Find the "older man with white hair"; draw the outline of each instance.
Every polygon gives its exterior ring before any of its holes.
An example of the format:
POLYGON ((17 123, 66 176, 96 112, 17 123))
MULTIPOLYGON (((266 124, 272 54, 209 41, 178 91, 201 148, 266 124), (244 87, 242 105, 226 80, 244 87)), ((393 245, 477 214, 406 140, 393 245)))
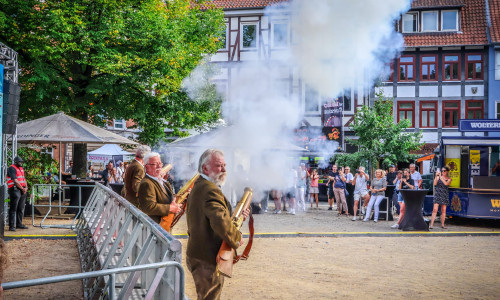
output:
MULTIPOLYGON (((235 225, 231 222, 232 209, 230 204, 222 192, 221 188, 224 184, 226 179, 226 165, 223 153, 219 150, 208 149, 200 156, 198 170, 201 175, 195 183, 188 198, 188 203, 186 212, 189 238, 186 253, 186 261, 188 268, 192 274, 196 288, 198 299, 219 299, 221 294, 224 281, 223 275, 219 274, 216 269, 216 258, 223 241, 236 250, 242 243, 242 235, 235 225)), ((251 213, 248 209, 242 213, 246 217, 251 213)))
POLYGON ((180 209, 179 205, 174 200, 175 195, 169 182, 163 179, 161 175, 162 164, 159 153, 151 152, 144 159, 144 163, 146 171, 146 175, 142 180, 139 186, 138 194, 139 202, 138 208, 141 210, 157 223, 160 223, 162 217, 166 216, 170 213, 178 213, 180 209))
POLYGON ((138 194, 139 185, 145 175, 144 164, 143 160, 146 155, 151 152, 151 148, 146 145, 142 145, 137 148, 135 158, 128 166, 125 172, 124 179, 124 187, 122 193, 127 200, 134 205, 138 207, 138 199, 137 192, 138 194))

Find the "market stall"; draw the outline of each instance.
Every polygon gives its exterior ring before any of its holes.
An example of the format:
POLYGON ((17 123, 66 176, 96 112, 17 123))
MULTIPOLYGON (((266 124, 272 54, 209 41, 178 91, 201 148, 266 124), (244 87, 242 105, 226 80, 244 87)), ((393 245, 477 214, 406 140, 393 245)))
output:
POLYGON ((450 204, 447 209, 447 215, 474 218, 500 219, 500 139, 489 137, 442 137, 441 141, 442 157, 440 157, 440 166, 448 165, 450 168, 450 176, 452 180, 449 190, 450 204))

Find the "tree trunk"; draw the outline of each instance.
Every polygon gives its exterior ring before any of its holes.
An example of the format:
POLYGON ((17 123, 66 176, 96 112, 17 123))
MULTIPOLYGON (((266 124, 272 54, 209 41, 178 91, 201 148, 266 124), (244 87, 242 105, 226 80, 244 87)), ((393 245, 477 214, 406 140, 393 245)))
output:
POLYGON ((87 144, 85 143, 74 143, 73 146, 73 164, 72 175, 76 175, 77 178, 86 178, 87 168, 87 144))

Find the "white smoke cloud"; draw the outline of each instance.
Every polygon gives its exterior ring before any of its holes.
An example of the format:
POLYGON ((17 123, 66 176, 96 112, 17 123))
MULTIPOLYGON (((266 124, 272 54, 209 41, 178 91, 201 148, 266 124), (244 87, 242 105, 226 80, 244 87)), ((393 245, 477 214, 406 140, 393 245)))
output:
MULTIPOLYGON (((292 144, 293 130, 303 118, 303 104, 298 100, 302 97, 289 84, 290 74, 300 74, 300 79, 326 97, 337 97, 344 89, 352 88, 354 84, 370 87, 375 79, 381 72, 383 65, 396 56, 402 45, 402 37, 394 33, 394 21, 409 5, 409 0, 351 0, 347 1, 309 0, 307 1, 293 1, 288 4, 266 9, 266 16, 288 13, 292 35, 292 46, 287 50, 281 52, 279 58, 271 61, 255 61, 240 63, 236 75, 231 77, 229 98, 224 103, 222 109, 223 118, 229 125, 217 134, 208 133, 196 138, 196 147, 181 148, 177 155, 176 167, 189 166, 193 171, 197 166, 198 158, 206 148, 218 148, 224 150, 228 167, 228 186, 226 193, 232 187, 237 194, 242 194, 244 186, 250 186, 257 192, 275 188, 284 189, 290 187, 292 178, 290 168, 296 168, 300 162, 296 159, 300 153, 286 150, 292 144), (189 156, 186 151, 194 152, 189 156)), ((185 80, 185 86, 191 90, 196 90, 196 83, 200 78, 196 71, 190 80, 185 80)), ((253 200, 261 200, 262 196, 257 193, 253 200)), ((325 149, 327 155, 333 154, 331 149, 325 149)), ((176 148, 169 147, 169 152, 175 152, 176 148)))
POLYGON ((402 49, 403 39, 401 35, 395 33, 394 19, 398 19, 401 13, 409 9, 410 0, 402 0, 309 0, 291 2, 291 10, 292 18, 291 27, 297 39, 292 48, 293 56, 300 71, 301 77, 306 83, 314 88, 322 95, 328 97, 337 97, 344 89, 352 87, 357 82, 370 88, 375 79, 380 75, 384 65, 402 49))

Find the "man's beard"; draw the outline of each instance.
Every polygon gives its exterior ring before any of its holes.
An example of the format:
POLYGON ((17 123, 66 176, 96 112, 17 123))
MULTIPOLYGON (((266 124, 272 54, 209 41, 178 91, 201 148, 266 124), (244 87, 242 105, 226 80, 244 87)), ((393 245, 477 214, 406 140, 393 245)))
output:
POLYGON ((226 178, 227 173, 225 172, 221 172, 217 174, 211 173, 210 173, 208 177, 210 178, 212 182, 218 186, 222 186, 221 187, 225 184, 226 178))

